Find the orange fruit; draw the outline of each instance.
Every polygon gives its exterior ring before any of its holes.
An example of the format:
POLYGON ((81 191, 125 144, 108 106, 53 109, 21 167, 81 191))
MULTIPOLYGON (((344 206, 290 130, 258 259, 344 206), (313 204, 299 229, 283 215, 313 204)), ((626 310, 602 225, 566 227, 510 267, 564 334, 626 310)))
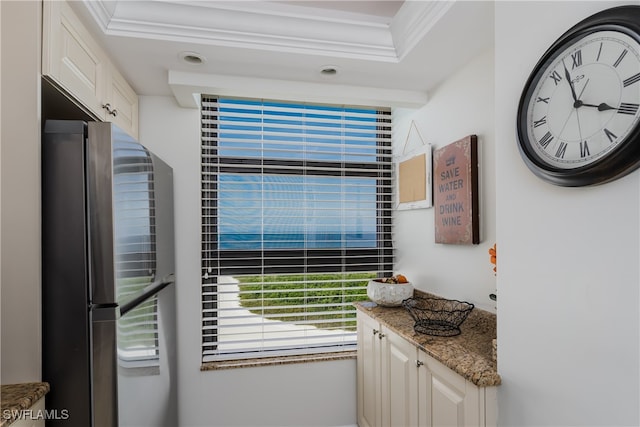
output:
POLYGON ((408 282, 407 278, 403 275, 402 274, 398 274, 396 277, 397 282, 400 283, 408 283, 408 282))

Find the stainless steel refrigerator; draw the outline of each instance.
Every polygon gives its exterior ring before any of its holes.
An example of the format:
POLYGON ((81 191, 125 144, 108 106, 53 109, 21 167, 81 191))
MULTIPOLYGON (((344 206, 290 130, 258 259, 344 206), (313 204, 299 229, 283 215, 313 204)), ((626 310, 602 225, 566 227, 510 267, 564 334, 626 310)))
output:
POLYGON ((42 258, 43 380, 49 382, 51 389, 46 398, 47 410, 59 415, 46 423, 50 426, 81 427, 177 427, 177 388, 173 208, 173 180, 171 167, 113 124, 108 123, 60 120, 49 120, 45 123, 42 142, 42 258))

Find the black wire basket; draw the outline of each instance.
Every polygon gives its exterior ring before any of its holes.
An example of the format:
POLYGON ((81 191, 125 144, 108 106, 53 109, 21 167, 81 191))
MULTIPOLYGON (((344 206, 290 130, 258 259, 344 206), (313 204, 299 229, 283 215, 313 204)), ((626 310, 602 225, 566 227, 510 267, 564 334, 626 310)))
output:
POLYGON ((415 322, 414 326, 414 330, 420 333, 437 336, 455 336, 461 334, 460 326, 474 308, 474 304, 461 301, 436 298, 428 298, 414 297, 406 299, 402 302, 402 306, 407 310, 415 322))

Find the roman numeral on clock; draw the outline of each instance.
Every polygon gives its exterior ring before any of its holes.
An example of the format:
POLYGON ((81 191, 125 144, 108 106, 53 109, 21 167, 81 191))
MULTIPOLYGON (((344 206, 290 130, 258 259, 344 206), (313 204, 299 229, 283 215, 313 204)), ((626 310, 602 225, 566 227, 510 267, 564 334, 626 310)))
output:
POLYGON ((580 153, 581 159, 590 155, 589 147, 588 146, 587 141, 584 141, 580 143, 580 153))
POLYGON ((618 67, 618 66, 624 58, 628 52, 626 48, 625 50, 622 51, 620 55, 614 63, 613 65, 614 67, 618 67))
POLYGON ((574 69, 582 65, 582 57, 581 50, 576 51, 572 56, 571 54, 572 62, 572 69, 574 69))
POLYGON ((539 97, 538 97, 536 101, 537 102, 543 102, 547 104, 549 103, 550 97, 545 98, 539 97))
POLYGON ((549 78, 553 79, 554 82, 557 87, 558 84, 562 79, 561 75, 557 72, 559 71, 553 71, 549 76, 549 78))
POLYGON ((560 142, 560 143, 557 150, 555 154, 555 157, 560 158, 564 158, 565 152, 566 154, 567 143, 563 142, 560 142))
POLYGON ((546 116, 543 116, 542 118, 538 120, 534 120, 534 128, 546 124, 546 116))
POLYGON ((554 138, 550 132, 548 132, 539 140, 539 144, 545 149, 547 148, 550 143, 553 139, 554 138))
POLYGON ((640 105, 638 104, 625 103, 621 103, 621 104, 617 111, 618 113, 623 114, 635 115, 637 112, 640 105))
POLYGON ((618 137, 606 128, 604 128, 603 131, 611 143, 612 142, 618 137))
POLYGON ((603 43, 601 42, 599 46, 599 48, 597 56, 596 61, 599 61, 600 59, 600 57, 602 49, 603 43))
POLYGON ((640 81, 640 73, 639 73, 632 76, 623 81, 623 86, 626 87, 630 85, 639 81, 640 81))

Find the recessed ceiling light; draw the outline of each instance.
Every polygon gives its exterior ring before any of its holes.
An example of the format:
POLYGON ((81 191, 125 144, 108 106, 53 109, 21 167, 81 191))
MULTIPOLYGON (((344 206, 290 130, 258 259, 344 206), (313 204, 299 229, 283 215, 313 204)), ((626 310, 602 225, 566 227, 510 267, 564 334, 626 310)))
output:
POLYGON ((337 75, 338 71, 338 67, 331 65, 326 65, 322 67, 321 66, 320 73, 324 76, 333 76, 337 75))
POLYGON ((182 52, 178 55, 181 60, 187 63, 194 65, 198 65, 202 64, 206 62, 206 58, 197 52, 185 51, 186 52, 182 52))

